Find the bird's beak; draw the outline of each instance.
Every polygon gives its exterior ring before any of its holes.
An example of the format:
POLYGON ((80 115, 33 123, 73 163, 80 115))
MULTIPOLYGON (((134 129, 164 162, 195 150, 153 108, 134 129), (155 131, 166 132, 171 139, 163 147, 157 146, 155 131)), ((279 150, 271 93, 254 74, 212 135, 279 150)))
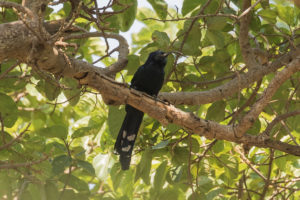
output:
POLYGON ((164 57, 167 57, 170 53, 171 52, 167 52, 161 55, 164 57))

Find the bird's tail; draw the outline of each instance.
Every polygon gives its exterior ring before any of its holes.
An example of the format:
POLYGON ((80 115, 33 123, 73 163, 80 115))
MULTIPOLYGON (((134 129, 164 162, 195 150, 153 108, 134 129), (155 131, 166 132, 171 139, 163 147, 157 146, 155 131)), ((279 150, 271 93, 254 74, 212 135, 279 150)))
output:
POLYGON ((124 120, 115 143, 114 149, 115 153, 120 155, 119 159, 121 164, 122 170, 128 170, 130 165, 131 157, 132 152, 139 128, 143 118, 144 113, 138 110, 131 106, 127 105, 126 106, 126 115, 124 120))

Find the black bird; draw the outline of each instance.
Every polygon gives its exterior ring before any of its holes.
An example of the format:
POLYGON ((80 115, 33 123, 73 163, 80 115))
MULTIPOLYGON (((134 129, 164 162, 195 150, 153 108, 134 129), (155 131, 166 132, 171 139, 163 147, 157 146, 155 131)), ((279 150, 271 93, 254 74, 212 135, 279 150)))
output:
MULTIPOLYGON (((150 53, 149 57, 144 65, 140 66, 134 75, 131 81, 131 88, 144 92, 152 96, 156 96, 162 87, 164 80, 164 68, 167 62, 167 57, 169 53, 163 52, 159 50, 154 52, 150 53)), ((115 153, 120 155, 119 160, 121 164, 122 170, 128 170, 130 165, 131 157, 135 141, 137 137, 138 131, 143 118, 144 113, 141 111, 129 105, 125 105, 126 115, 122 125, 115 143, 114 149, 115 153)))

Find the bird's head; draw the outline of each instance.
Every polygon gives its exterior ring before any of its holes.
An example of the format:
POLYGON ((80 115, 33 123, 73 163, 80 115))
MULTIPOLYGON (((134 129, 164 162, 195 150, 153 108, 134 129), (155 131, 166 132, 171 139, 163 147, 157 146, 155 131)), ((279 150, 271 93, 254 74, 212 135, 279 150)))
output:
POLYGON ((162 51, 159 50, 155 51, 151 53, 150 54, 147 60, 147 62, 151 62, 156 63, 162 66, 163 68, 166 65, 167 61, 167 57, 170 53, 163 52, 163 51, 162 51))

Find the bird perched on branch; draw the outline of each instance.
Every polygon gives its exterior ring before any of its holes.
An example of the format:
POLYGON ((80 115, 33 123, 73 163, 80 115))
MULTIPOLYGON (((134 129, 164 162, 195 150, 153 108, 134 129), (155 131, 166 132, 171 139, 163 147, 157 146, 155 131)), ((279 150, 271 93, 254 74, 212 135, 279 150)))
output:
MULTIPOLYGON (((144 92, 152 96, 156 96, 162 87, 164 80, 164 68, 167 62, 167 57, 169 54, 159 50, 151 53, 148 58, 144 65, 140 66, 134 75, 131 81, 131 88, 144 92)), ((130 165, 131 157, 135 141, 137 137, 138 131, 143 118, 144 113, 141 111, 129 105, 125 105, 126 115, 119 132, 115 144, 114 149, 115 153, 120 155, 119 158, 121 164, 122 170, 128 170, 130 165)))

